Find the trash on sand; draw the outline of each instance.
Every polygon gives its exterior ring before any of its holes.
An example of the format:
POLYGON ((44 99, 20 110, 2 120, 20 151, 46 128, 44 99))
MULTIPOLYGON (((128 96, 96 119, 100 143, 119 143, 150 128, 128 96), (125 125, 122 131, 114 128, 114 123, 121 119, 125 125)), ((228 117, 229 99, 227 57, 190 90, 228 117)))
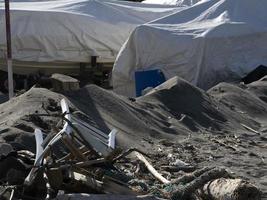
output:
POLYGON ((245 200, 260 199, 260 192, 255 186, 250 183, 240 179, 233 179, 224 168, 216 168, 208 167, 196 170, 182 160, 178 159, 169 167, 183 167, 185 171, 189 169, 192 172, 173 180, 169 180, 162 175, 167 168, 166 166, 157 171, 150 161, 148 155, 134 148, 124 151, 115 146, 116 133, 118 132, 115 128, 108 134, 82 120, 70 111, 67 101, 63 98, 60 103, 62 111, 61 117, 63 122, 63 128, 56 133, 47 136, 43 140, 43 132, 39 129, 35 128, 36 154, 33 162, 34 155, 25 151, 17 152, 17 156, 26 159, 33 164, 29 173, 23 182, 19 185, 10 185, 2 187, 1 196, 5 198, 13 199, 17 198, 28 199, 32 199, 36 198, 41 199, 114 199, 156 199, 160 198, 177 200, 180 199, 226 199, 237 200, 241 198, 245 200), (60 157, 56 150, 56 144, 60 144, 65 146, 68 153, 60 157), (153 180, 155 184, 150 185, 146 182, 153 180), (43 191, 35 194, 33 190, 43 191), (125 166, 130 166, 130 170, 126 170, 125 166))

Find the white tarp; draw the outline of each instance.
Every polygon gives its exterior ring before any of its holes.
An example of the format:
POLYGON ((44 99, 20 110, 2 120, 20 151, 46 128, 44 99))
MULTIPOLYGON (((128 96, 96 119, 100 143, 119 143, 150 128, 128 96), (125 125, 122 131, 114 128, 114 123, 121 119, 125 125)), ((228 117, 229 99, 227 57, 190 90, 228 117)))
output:
POLYGON ((191 6, 199 2, 200 1, 202 0, 145 0, 143 1, 142 2, 142 3, 151 4, 155 4, 170 5, 185 6, 191 6))
MULTIPOLYGON (((155 5, 148 5, 140 3, 127 2, 123 1, 97 0, 52 0, 45 1, 17 0, 11 4, 11 21, 13 58, 18 61, 51 62, 57 61, 82 62, 89 62, 91 56, 99 56, 99 62, 114 62, 117 54, 121 47, 132 31, 136 26, 175 12, 178 8, 173 6, 155 5)), ((1 0, 0 7, 0 58, 4 58, 4 50, 6 49, 5 28, 4 4, 1 0)))
POLYGON ((135 96, 135 89, 134 74, 135 70, 161 69, 166 77, 170 78, 177 75, 204 89, 208 89, 220 81, 232 81, 245 75, 260 64, 267 65, 267 11, 267 0, 206 0, 198 3, 181 11, 148 24, 137 27, 133 32, 121 50, 113 67, 113 83, 114 91, 124 95, 131 96, 135 96))

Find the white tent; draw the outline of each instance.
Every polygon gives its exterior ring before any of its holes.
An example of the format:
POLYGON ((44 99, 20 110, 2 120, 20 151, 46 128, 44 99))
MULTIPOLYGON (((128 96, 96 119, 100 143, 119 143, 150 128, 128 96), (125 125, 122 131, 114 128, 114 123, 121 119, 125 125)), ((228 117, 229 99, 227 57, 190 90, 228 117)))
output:
POLYGON ((135 87, 134 74, 136 70, 161 69, 167 79, 177 75, 206 90, 220 81, 234 81, 248 73, 259 65, 267 65, 267 11, 267 0, 206 0, 196 4, 172 15, 165 17, 145 25, 141 25, 134 30, 121 50, 113 67, 113 85, 115 92, 129 96, 135 96, 135 87))
MULTIPOLYGON (((100 0, 51 0, 43 1, 21 0, 11 3, 11 22, 12 38, 13 58, 17 61, 38 62, 42 63, 47 62, 90 62, 90 56, 98 56, 98 62, 114 62, 117 54, 121 47, 132 31, 136 26, 175 12, 178 8, 173 6, 155 5, 151 5, 122 1, 100 0)), ((4 52, 6 48, 4 8, 4 2, 0 6, 0 58, 4 58, 4 52)))

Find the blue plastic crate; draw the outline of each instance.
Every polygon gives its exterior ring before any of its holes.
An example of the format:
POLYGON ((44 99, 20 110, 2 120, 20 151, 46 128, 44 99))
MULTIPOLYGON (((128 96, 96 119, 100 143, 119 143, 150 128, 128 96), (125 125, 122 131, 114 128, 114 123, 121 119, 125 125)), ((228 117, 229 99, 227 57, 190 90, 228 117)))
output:
POLYGON ((136 71, 135 74, 135 79, 136 95, 137 97, 142 95, 142 91, 146 88, 149 87, 153 87, 153 88, 161 84, 166 81, 166 80, 163 73, 162 74, 161 70, 149 70, 145 71, 136 71))

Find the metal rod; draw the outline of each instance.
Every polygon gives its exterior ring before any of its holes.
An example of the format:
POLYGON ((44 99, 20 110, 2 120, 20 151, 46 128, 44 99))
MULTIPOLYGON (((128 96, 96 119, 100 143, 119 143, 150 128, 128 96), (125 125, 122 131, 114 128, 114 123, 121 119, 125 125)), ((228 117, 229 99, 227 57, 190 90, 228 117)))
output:
POLYGON ((6 28, 6 33, 7 51, 7 58, 8 76, 8 81, 9 99, 11 99, 14 95, 13 76, 12 59, 11 39, 11 35, 10 20, 10 13, 9 0, 5 0, 5 10, 6 28))

